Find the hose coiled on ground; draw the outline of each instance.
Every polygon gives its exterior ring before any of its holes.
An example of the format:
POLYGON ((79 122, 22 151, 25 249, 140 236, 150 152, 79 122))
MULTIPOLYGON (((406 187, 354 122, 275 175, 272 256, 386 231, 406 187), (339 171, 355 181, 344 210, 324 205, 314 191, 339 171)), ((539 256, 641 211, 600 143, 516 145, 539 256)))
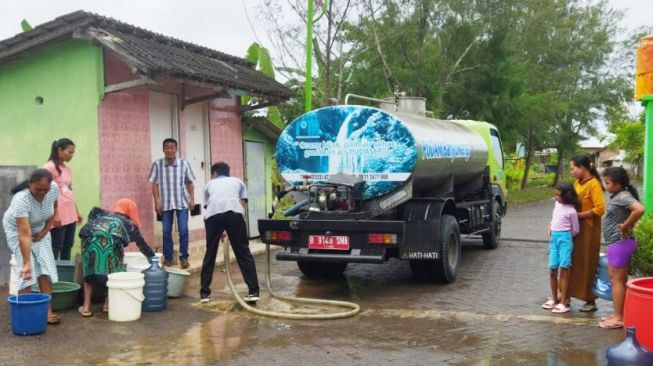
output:
POLYGON ((272 311, 259 309, 250 305, 240 296, 236 290, 231 277, 230 268, 230 245, 225 240, 224 255, 225 266, 228 284, 234 296, 240 305, 246 310, 257 315, 286 319, 309 320, 319 320, 338 319, 352 317, 360 312, 360 306, 355 303, 342 301, 297 297, 291 297, 276 294, 272 289, 270 276, 271 270, 270 249, 270 245, 266 243, 266 269, 265 276, 267 288, 272 297, 288 302, 297 302, 348 308, 352 310, 335 313, 305 314, 272 311))

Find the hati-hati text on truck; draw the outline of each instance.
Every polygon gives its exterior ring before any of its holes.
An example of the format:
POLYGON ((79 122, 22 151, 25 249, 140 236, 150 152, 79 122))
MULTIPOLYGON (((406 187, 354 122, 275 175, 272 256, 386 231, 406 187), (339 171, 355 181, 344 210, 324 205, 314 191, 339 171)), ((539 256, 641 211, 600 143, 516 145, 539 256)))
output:
POLYGON ((283 213, 290 218, 258 220, 259 230, 263 242, 284 247, 277 255, 278 260, 296 261, 301 271, 309 278, 340 275, 349 263, 382 263, 393 257, 409 261, 414 278, 418 280, 448 283, 456 279, 461 257, 461 234, 482 236, 484 247, 494 250, 499 244, 502 217, 506 211, 506 195, 501 142, 496 127, 486 122, 441 120, 425 117, 425 99, 399 96, 389 100, 377 100, 381 108, 353 105, 344 105, 321 108, 302 115, 286 127, 280 136, 276 149, 277 164, 283 177, 291 186, 279 192, 278 197, 289 194, 296 204, 283 213))

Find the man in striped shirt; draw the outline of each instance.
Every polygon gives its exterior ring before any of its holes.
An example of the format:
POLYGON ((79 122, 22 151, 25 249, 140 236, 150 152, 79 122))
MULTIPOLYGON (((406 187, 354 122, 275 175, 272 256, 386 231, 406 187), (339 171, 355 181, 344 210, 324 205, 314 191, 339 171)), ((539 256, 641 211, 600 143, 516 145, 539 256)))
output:
POLYGON ((194 187, 193 182, 195 178, 189 163, 182 159, 176 157, 178 146, 176 139, 168 138, 163 141, 164 157, 154 162, 150 171, 149 180, 152 184, 152 191, 156 213, 161 216, 163 231, 163 252, 165 260, 164 266, 171 266, 173 258, 172 224, 176 214, 179 234, 179 242, 180 264, 182 268, 188 268, 188 245, 189 239, 188 220, 189 210, 195 205, 194 198, 194 187))

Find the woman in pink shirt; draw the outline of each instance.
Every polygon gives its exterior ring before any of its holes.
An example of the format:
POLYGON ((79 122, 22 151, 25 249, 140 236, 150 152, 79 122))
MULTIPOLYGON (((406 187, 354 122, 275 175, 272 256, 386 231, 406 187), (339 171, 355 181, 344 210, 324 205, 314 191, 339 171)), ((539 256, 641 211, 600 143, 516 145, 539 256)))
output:
POLYGON ((569 276, 569 269, 572 264, 573 238, 579 231, 579 222, 576 207, 578 203, 578 198, 573 186, 569 183, 560 183, 556 188, 555 196, 556 200, 551 222, 548 229, 550 237, 549 253, 550 284, 552 297, 543 304, 542 308, 553 311, 551 313, 560 314, 569 312, 569 298, 568 294, 569 276), (560 297, 558 302, 558 294, 560 291, 560 297))
POLYGON ((53 142, 49 161, 42 167, 51 173, 56 184, 59 190, 59 197, 57 202, 58 208, 58 216, 53 220, 54 227, 51 231, 52 248, 55 259, 69 260, 71 255, 71 251, 74 241, 76 228, 76 224, 82 222, 82 217, 78 211, 72 186, 72 172, 70 168, 67 164, 73 157, 75 152, 75 145, 69 138, 62 138, 53 142))

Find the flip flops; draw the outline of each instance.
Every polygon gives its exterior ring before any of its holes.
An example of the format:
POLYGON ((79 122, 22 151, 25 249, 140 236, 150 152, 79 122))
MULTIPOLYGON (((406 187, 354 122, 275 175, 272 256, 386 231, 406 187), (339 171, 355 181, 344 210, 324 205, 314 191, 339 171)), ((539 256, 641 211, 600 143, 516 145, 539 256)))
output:
POLYGON ((47 319, 47 324, 50 325, 54 325, 59 324, 61 320, 60 319, 57 314, 52 313, 54 314, 49 315, 47 319))
POLYGON ((624 324, 622 321, 617 321, 612 318, 599 322, 599 327, 600 327, 604 329, 616 329, 623 328, 624 324))
POLYGON ((544 309, 550 310, 552 309, 556 306, 556 302, 554 300, 550 299, 540 306, 544 309))
POLYGON ((566 313, 570 311, 570 308, 567 306, 561 303, 558 303, 551 311, 551 312, 557 314, 561 314, 566 313))
POLYGON ((87 317, 92 317, 93 315, 92 311, 84 311, 84 307, 82 306, 80 306, 78 310, 82 317, 89 318, 87 317))
POLYGON ((581 312, 594 312, 598 310, 598 306, 597 308, 596 304, 590 303, 586 303, 578 310, 581 312))

